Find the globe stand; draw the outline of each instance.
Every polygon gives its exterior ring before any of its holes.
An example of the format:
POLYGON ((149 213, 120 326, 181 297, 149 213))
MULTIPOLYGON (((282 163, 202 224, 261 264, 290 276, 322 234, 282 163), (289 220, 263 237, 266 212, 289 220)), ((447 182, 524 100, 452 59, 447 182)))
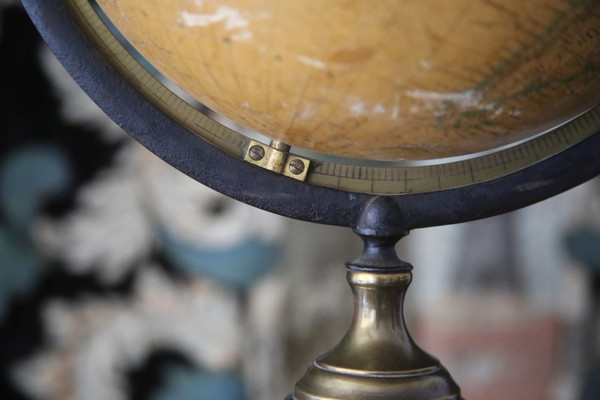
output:
MULTIPOLYGON (((452 47, 461 50, 439 58, 441 68, 418 67, 427 74, 404 91, 433 112, 431 128, 461 143, 480 142, 480 133, 492 133, 494 144, 498 133, 527 125, 541 133, 528 140, 513 137, 507 144, 463 160, 410 166, 342 161, 329 157, 310 159, 310 165, 295 157, 286 157, 287 149, 279 146, 256 146, 250 139, 211 120, 162 83, 109 28, 110 17, 100 15, 91 0, 21 0, 53 52, 71 74, 104 111, 128 133, 174 167, 227 196, 288 217, 323 224, 353 227, 366 243, 362 257, 348 265, 348 279, 355 296, 355 316, 348 333, 335 348, 317 359, 298 383, 290 399, 350 400, 421 399, 460 399, 460 390, 439 362, 416 346, 406 329, 402 314, 403 297, 411 279, 411 266, 398 259, 393 246, 410 229, 458 223, 488 217, 525 207, 600 175, 600 110, 598 70, 598 2, 575 2, 551 8, 546 22, 534 21, 533 36, 527 27, 521 30, 527 37, 512 35, 514 42, 499 37, 500 48, 516 50, 497 52, 500 58, 482 59, 482 65, 455 63, 464 52, 489 47, 486 39, 503 30, 482 31, 480 24, 470 28, 475 35, 462 35, 468 42, 452 47), (431 81, 429 71, 448 71, 452 79, 440 86, 436 84, 445 74, 431 81), (463 79, 473 72, 472 85, 465 90, 463 79), (540 117, 524 123, 540 111, 540 117), (573 47, 572 38, 582 38, 573 47), (390 197, 372 197, 379 192, 390 197), (557 62, 555 55, 560 53, 562 62, 557 62)), ((401 139, 402 149, 438 146, 435 140, 424 141, 417 131, 406 135, 390 135, 401 139), (413 135, 419 140, 404 143, 413 135)), ((363 114, 364 103, 351 104, 349 118, 351 125, 359 121, 354 114, 363 114)), ((174 7, 175 2, 138 2, 144 18, 143 7, 174 7)), ((299 73, 281 67, 295 92, 299 73)), ((181 51, 180 66, 194 64, 185 54, 203 55, 203 51, 181 51)), ((344 59, 372 57, 361 51, 340 52, 344 59)), ((314 66, 317 60, 289 58, 294 64, 314 66)), ((319 99, 325 92, 315 81, 311 85, 319 99)), ((496 15, 503 24, 507 17, 504 9, 498 9, 496 15)), ((141 40, 158 52, 157 44, 143 36, 141 40)), ((170 42, 178 36, 159 29, 170 42)), ((426 28, 426 42, 438 46, 426 28)), ((397 71, 392 64, 382 66, 386 71, 397 71)), ((229 35, 223 39, 224 46, 232 46, 229 35)), ((429 12, 413 15, 428 20, 429 12)), ((196 68, 201 79, 208 70, 196 68)), ((313 96, 303 92, 302 98, 308 102, 313 96)), ((155 26, 164 26, 162 13, 155 26)), ((417 115, 419 125, 429 117, 417 115)), ((170 59, 169 45, 162 49, 170 59)), ((254 63, 255 57, 246 57, 246 63, 254 63)), ((380 104, 371 110, 378 115, 380 104)), ((385 143, 390 149, 399 143, 385 143)))
POLYGON ((364 241, 364 251, 358 259, 347 264, 347 279, 353 291, 355 307, 353 321, 347 333, 338 345, 316 359, 296 385, 293 394, 286 400, 396 400, 400 399, 415 400, 460 400, 460 389, 438 360, 425 352, 416 345, 407 331, 403 315, 404 296, 412 278, 411 265, 398 259, 394 247, 397 241, 408 233, 403 227, 401 212, 396 202, 387 197, 376 197, 366 205, 354 230, 364 241))

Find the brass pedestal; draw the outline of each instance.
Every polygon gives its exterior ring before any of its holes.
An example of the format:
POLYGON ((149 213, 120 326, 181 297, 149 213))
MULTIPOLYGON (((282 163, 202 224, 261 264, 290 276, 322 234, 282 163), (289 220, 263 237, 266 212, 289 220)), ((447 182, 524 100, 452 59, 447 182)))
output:
POLYGON ((407 233, 401 229, 399 209, 395 205, 384 200, 376 200, 367 206, 355 230, 364 240, 365 248, 361 257, 348 265, 347 279, 353 291, 355 307, 353 321, 347 333, 338 345, 316 359, 296 385, 293 393, 287 400, 461 400, 460 389, 437 359, 426 353, 415 344, 406 328, 403 313, 404 296, 412 278, 412 266, 398 259, 394 247, 399 238, 407 233))

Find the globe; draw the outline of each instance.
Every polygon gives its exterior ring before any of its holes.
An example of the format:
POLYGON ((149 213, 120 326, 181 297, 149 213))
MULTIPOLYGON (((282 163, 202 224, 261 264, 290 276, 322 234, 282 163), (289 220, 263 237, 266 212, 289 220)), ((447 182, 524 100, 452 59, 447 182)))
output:
POLYGON ((419 348, 407 332, 402 313, 404 294, 412 278, 410 265, 397 258, 394 244, 410 230, 483 218, 514 210, 544 199, 600 174, 600 2, 593 0, 382 0, 369 2, 354 0, 168 0, 22 0, 42 34, 65 67, 104 111, 136 139, 180 171, 232 198, 288 217, 318 223, 351 227, 366 243, 361 257, 347 264, 347 278, 355 295, 353 324, 338 345, 312 362, 287 400, 382 399, 461 400, 460 389, 440 362, 419 348), (211 119, 170 84, 164 84, 163 76, 210 109, 275 141, 268 143, 244 130, 236 132, 220 118, 211 119), (301 153, 298 147, 322 153, 301 153), (406 158, 425 162, 394 162, 406 158))
POLYGON ((376 160, 430 159, 471 154, 503 146, 531 137, 572 119, 600 103, 600 2, 593 0, 384 0, 371 2, 354 0, 145 0, 98 0, 98 4, 128 41, 160 72, 203 104, 246 127, 270 137, 298 147, 334 155, 376 160))

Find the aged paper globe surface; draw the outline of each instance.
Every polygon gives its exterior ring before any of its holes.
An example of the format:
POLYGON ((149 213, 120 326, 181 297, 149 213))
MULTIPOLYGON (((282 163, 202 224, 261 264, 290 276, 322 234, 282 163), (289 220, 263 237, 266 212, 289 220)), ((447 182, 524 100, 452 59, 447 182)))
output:
POLYGON ((96 0, 121 33, 150 63, 185 91, 210 108, 257 132, 299 147, 335 155, 381 160, 426 159, 468 154, 502 146, 534 135, 568 120, 600 103, 600 0, 282 0, 96 0))

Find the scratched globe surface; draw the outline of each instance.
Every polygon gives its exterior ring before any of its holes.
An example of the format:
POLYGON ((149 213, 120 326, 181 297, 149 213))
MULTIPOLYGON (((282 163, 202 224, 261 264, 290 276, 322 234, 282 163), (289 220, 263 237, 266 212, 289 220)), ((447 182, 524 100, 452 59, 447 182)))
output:
POLYGON ((335 155, 377 160, 426 159, 469 154, 507 145, 532 136, 564 122, 600 103, 600 2, 593 0, 412 0, 397 1, 324 0, 96 0, 120 32, 155 68, 200 102, 240 124, 265 135, 302 148, 335 155))

